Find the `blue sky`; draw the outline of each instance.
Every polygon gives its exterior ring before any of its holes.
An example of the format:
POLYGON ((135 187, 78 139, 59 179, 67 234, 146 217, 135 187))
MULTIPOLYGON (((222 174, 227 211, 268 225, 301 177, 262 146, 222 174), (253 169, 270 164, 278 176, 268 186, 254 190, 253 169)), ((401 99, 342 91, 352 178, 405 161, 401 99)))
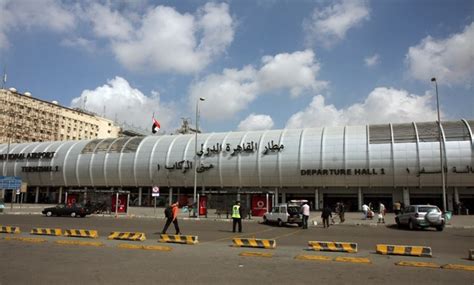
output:
POLYGON ((202 1, 198 0, 160 1, 146 0, 118 1, 0 0, 0 65, 7 70, 7 87, 14 87, 21 92, 30 91, 35 97, 73 107, 82 107, 112 119, 149 129, 153 112, 162 125, 163 132, 173 133, 184 116, 194 121, 196 98, 205 97, 206 101, 200 103, 202 128, 207 132, 293 128, 436 120, 436 104, 431 77, 436 77, 439 85, 442 119, 474 119, 474 2, 467 0, 442 1, 438 0, 335 1, 313 0, 202 1))

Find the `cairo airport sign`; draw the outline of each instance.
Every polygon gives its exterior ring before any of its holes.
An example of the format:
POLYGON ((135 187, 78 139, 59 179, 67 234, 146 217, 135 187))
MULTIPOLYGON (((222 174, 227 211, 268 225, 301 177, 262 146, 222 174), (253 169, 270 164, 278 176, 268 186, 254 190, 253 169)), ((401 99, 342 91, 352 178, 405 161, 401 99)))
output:
POLYGON ((9 160, 15 160, 34 159, 51 159, 55 156, 55 152, 33 152, 31 153, 18 153, 0 154, 0 161, 9 160))

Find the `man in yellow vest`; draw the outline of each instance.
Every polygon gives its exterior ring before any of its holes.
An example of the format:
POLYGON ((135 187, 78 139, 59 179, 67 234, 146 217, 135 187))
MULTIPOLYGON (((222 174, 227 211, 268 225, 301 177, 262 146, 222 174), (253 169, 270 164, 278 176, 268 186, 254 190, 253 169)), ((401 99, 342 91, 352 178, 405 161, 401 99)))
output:
POLYGON ((235 205, 233 205, 232 210, 233 228, 233 232, 235 232, 236 228, 236 224, 238 224, 238 229, 239 233, 242 232, 242 224, 241 220, 242 216, 242 210, 240 205, 240 201, 236 201, 235 205))

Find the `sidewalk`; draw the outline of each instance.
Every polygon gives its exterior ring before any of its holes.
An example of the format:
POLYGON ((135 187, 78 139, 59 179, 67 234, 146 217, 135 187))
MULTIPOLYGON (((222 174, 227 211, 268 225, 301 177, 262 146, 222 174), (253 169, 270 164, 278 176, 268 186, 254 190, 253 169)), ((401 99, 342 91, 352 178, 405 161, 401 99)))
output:
MULTIPOLYGON (((372 220, 362 220, 362 212, 347 212, 345 215, 345 222, 342 224, 339 223, 339 218, 334 214, 335 225, 340 226, 346 225, 355 226, 384 226, 396 223, 394 222, 395 215, 392 213, 388 213, 385 217, 386 224, 378 224, 376 217, 372 220)), ((53 207, 53 204, 22 204, 24 205, 15 204, 11 212, 11 204, 6 204, 3 214, 24 215, 41 215, 41 211, 47 207, 53 207)), ((119 214, 117 218, 164 218, 164 208, 158 206, 156 210, 152 207, 129 207, 129 214, 119 214)), ((474 229, 474 215, 453 215, 451 220, 446 225, 447 228, 455 228, 474 229)), ((190 213, 186 212, 180 211, 180 218, 186 220, 191 219, 228 221, 225 214, 218 216, 215 209, 208 209, 207 219, 204 215, 197 218, 190 217, 190 213)), ((318 226, 322 224, 321 211, 312 211, 310 217, 310 225, 313 226, 315 220, 318 226)), ((245 219, 246 222, 261 222, 263 217, 253 217, 250 219, 245 219)), ((96 216, 115 217, 114 212, 110 215, 98 215, 96 216)))

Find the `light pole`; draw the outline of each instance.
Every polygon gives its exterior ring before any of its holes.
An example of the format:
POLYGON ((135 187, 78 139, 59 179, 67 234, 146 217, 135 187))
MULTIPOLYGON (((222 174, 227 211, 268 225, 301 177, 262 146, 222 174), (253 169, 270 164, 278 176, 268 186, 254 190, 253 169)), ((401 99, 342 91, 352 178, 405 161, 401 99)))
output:
POLYGON ((196 208, 198 207, 197 194, 197 149, 198 143, 197 141, 199 129, 199 102, 201 101, 205 101, 205 97, 199 97, 199 98, 196 102, 196 120, 195 141, 194 162, 194 190, 193 201, 195 205, 195 207, 193 207, 193 216, 196 217, 196 208))
POLYGON ((444 165, 443 146, 444 144, 442 138, 441 125, 440 114, 439 101, 438 88, 437 81, 435 77, 433 77, 430 81, 435 83, 436 96, 437 106, 438 128, 439 134, 439 138, 440 158, 441 173, 442 179, 443 207, 443 211, 447 211, 446 196, 446 189, 445 180, 444 165))

